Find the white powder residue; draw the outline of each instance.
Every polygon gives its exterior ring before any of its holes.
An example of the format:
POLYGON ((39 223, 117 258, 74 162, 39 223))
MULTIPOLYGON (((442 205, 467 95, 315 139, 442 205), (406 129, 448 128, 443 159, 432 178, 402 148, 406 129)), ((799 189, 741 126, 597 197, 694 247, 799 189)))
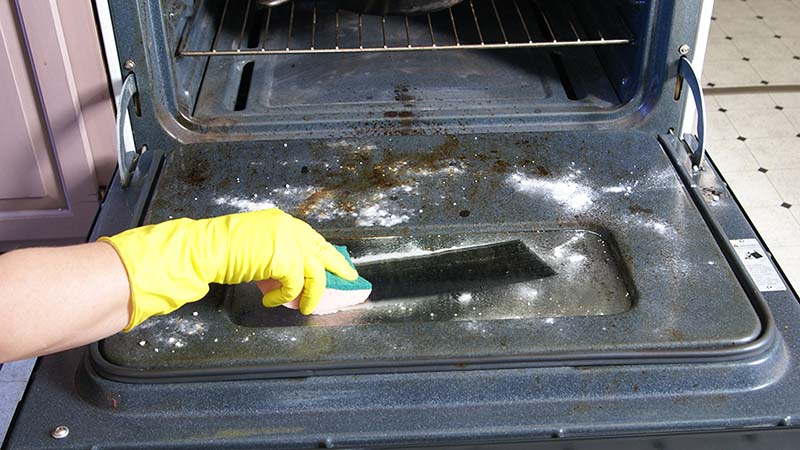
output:
POLYGON ((557 260, 559 267, 558 272, 571 276, 578 275, 581 271, 585 270, 585 264, 588 258, 575 247, 585 237, 585 233, 581 232, 573 236, 565 242, 555 247, 552 252, 553 255, 557 260))
POLYGON ((187 337, 198 335, 202 336, 207 332, 209 327, 207 323, 198 320, 194 317, 190 318, 183 318, 170 315, 168 316, 158 316, 149 319, 137 327, 137 330, 144 330, 152 328, 158 331, 150 332, 152 341, 140 341, 140 345, 152 344, 166 347, 177 348, 182 348, 187 346, 187 337))
POLYGON ((457 296, 457 300, 459 303, 466 304, 470 303, 472 301, 473 297, 472 293, 466 292, 467 293, 462 293, 457 296))
POLYGON ((563 258, 567 256, 567 252, 579 241, 584 238, 585 234, 586 233, 580 232, 573 236, 568 240, 553 249, 553 255, 558 258, 563 258))
POLYGON ((555 319, 551 317, 552 318, 546 318, 544 321, 544 323, 549 324, 553 324, 555 323, 555 319))
POLYGON ((629 194, 633 192, 633 188, 631 186, 627 185, 621 185, 617 186, 607 187, 603 189, 603 192, 608 193, 622 193, 629 194))
POLYGON ((570 263, 578 263, 583 261, 586 259, 585 255, 575 254, 574 255, 570 255, 567 259, 570 263))
POLYGON ((297 205, 319 190, 319 188, 312 186, 306 186, 302 187, 287 185, 285 187, 277 189, 273 189, 272 193, 277 196, 283 201, 282 204, 292 204, 297 205))
POLYGON ((385 201, 380 202, 362 209, 358 211, 356 222, 357 226, 376 226, 389 227, 410 221, 409 215, 398 211, 392 211, 392 206, 385 201))
POLYGON ((549 195, 551 198, 571 212, 582 212, 589 208, 593 203, 595 196, 594 190, 575 181, 575 175, 573 174, 555 181, 532 177, 518 172, 508 176, 507 183, 511 184, 513 188, 519 192, 531 195, 549 195))
POLYGON ((246 212, 263 210, 277 207, 275 203, 269 200, 258 200, 246 198, 224 196, 213 199, 216 205, 222 205, 231 206, 238 209, 241 212, 246 212))
POLYGON ((627 222, 654 231, 660 235, 667 238, 673 238, 677 236, 677 232, 674 227, 667 223, 651 219, 645 219, 638 217, 633 217, 627 222))

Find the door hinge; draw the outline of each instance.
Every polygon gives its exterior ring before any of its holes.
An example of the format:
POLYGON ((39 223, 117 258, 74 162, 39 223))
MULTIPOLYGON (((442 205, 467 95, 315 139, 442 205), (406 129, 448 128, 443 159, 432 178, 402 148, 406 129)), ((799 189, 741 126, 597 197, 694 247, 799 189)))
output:
POLYGON ((674 96, 675 100, 679 100, 683 89, 684 79, 693 96, 697 112, 697 134, 684 133, 681 140, 690 156, 691 162, 694 168, 699 168, 704 158, 705 152, 704 142, 705 134, 705 119, 706 111, 704 99, 698 76, 690 62, 684 55, 679 60, 678 73, 674 96))

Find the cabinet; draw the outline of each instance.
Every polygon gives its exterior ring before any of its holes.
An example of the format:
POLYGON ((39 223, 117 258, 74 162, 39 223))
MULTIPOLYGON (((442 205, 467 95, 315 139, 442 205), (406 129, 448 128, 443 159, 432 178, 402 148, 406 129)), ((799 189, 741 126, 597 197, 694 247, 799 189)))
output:
POLYGON ((97 210, 100 188, 109 181, 114 169, 114 109, 91 0, 61 0, 39 1, 0 0, 0 123, 0 251, 27 245, 79 242, 84 240, 97 210))

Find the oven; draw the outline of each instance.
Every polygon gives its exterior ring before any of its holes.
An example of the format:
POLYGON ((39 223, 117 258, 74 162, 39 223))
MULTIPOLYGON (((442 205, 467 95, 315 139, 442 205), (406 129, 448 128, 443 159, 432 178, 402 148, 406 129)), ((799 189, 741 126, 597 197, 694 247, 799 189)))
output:
POLYGON ((40 359, 9 438, 9 448, 306 448, 483 446, 489 448, 631 448, 786 446, 797 434, 800 335, 795 326, 800 313, 795 296, 768 261, 765 273, 753 273, 752 250, 769 256, 703 150, 704 106, 692 60, 700 41, 702 2, 659 0, 468 0, 425 14, 383 16, 358 13, 358 2, 296 0, 271 6, 252 0, 115 0, 110 2, 123 83, 119 112, 119 169, 92 230, 92 239, 143 224, 278 207, 310 223, 332 242, 349 246, 357 265, 384 258, 511 241, 522 242, 554 269, 556 275, 535 281, 489 283, 436 294, 405 293, 324 316, 302 316, 287 309, 263 309, 255 285, 213 286, 207 298, 91 346, 40 359), (697 126, 686 129, 687 105, 698 110, 697 126), (131 120, 134 146, 123 144, 124 121, 131 120), (49 430, 60 425, 71 429, 64 439, 52 439, 49 430))

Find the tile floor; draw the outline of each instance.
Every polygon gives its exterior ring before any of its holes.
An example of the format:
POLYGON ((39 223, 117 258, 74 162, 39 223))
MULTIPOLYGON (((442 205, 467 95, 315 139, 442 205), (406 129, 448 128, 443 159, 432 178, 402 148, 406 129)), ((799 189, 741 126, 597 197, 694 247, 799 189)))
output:
POLYGON ((800 85, 800 0, 716 0, 712 17, 712 24, 708 42, 709 48, 702 81, 707 88, 730 87, 792 85, 800 85))
POLYGON ((716 0, 703 77, 706 90, 708 122, 707 148, 708 152, 794 286, 800 289, 800 0, 716 0), (733 90, 718 89, 731 87, 742 88, 733 90), (775 86, 780 86, 782 92, 776 92, 775 86))

